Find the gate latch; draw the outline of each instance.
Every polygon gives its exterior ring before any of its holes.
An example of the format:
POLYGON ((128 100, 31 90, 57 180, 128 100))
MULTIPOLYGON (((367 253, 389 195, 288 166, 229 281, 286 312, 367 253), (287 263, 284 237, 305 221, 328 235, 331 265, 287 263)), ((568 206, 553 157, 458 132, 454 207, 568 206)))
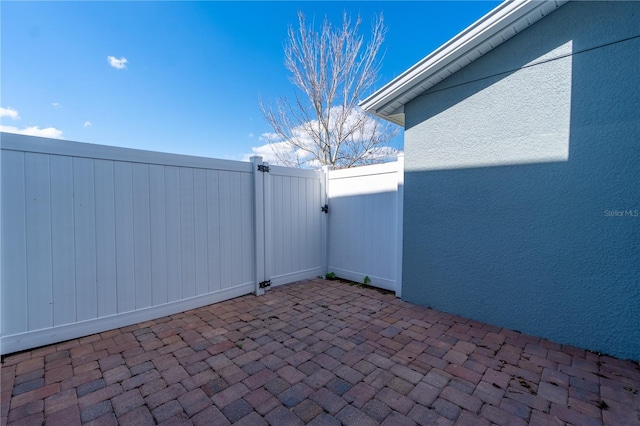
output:
POLYGON ((328 204, 325 204, 325 205, 321 207, 321 211, 328 214, 329 210, 329 208, 328 204))

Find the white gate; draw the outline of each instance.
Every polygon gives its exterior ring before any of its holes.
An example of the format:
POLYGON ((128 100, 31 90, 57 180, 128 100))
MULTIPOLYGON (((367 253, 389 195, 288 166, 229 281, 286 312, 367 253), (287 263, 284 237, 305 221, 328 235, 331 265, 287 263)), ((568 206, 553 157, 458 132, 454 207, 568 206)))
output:
POLYGON ((266 285, 275 286, 323 275, 326 269, 326 215, 321 209, 326 202, 325 175, 322 171, 296 169, 269 165, 261 162, 261 157, 252 157, 253 166, 264 172, 255 174, 256 214, 256 282, 258 286, 256 293, 261 295, 266 285))

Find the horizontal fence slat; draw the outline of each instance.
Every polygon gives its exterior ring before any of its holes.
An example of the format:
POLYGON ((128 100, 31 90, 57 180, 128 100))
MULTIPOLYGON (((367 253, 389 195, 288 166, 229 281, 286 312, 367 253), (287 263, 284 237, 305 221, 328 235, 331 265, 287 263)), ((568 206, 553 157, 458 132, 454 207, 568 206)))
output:
POLYGON ((244 162, 185 155, 110 146, 36 137, 7 133, 1 133, 2 151, 15 151, 88 158, 95 159, 102 159, 135 163, 169 165, 196 168, 237 171, 251 173, 252 169, 250 163, 244 162))

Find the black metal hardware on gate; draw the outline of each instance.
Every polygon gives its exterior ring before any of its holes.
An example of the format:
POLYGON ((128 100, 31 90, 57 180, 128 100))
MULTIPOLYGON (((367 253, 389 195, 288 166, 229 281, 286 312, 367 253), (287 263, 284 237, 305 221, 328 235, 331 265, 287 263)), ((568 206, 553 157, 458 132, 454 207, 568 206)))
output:
POLYGON ((267 280, 259 283, 259 288, 263 289, 271 286, 271 280, 267 280))
POLYGON ((256 167, 258 167, 258 171, 263 172, 269 172, 270 170, 269 166, 267 165, 260 164, 256 167))
POLYGON ((325 204, 325 205, 321 207, 321 211, 325 213, 328 213, 329 212, 329 208, 328 204, 325 204))

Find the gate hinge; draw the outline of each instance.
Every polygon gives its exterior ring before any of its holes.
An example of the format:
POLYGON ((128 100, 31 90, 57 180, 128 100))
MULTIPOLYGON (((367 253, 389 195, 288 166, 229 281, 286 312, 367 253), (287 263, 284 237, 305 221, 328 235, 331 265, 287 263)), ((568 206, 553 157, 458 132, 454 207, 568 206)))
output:
POLYGON ((329 208, 328 204, 325 204, 325 205, 321 207, 321 211, 328 214, 329 210, 329 208))
POLYGON ((271 280, 267 280, 259 283, 259 288, 263 289, 271 286, 271 280))
POLYGON ((270 167, 267 165, 260 164, 256 167, 258 167, 258 171, 263 172, 268 172, 270 171, 270 167))

